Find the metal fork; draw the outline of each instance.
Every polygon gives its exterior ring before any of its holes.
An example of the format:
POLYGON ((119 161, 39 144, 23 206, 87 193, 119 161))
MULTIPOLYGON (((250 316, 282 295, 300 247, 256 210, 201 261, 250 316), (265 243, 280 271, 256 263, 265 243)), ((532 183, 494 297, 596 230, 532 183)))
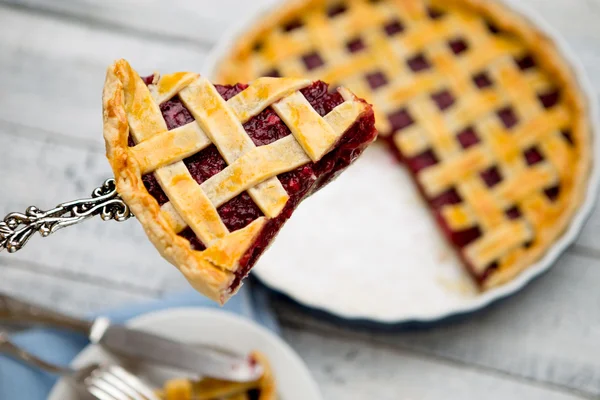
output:
POLYGON ((41 359, 12 343, 6 333, 0 332, 0 352, 6 353, 31 365, 53 374, 66 378, 81 395, 86 399, 109 400, 160 400, 153 390, 139 379, 123 368, 117 365, 101 364, 92 364, 77 370, 66 367, 57 366, 41 359))

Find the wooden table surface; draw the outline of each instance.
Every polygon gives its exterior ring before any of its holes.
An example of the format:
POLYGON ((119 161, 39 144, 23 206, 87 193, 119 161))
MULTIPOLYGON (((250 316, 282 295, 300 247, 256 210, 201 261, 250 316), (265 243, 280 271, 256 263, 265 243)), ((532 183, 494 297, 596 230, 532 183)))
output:
MULTIPOLYGON (((85 196, 111 173, 103 153, 100 95, 106 67, 116 58, 125 57, 139 70, 154 71, 200 70, 208 52, 226 29, 265 0, 145 0, 0 0, 0 215, 22 210, 31 203, 47 209, 63 201, 85 196)), ((284 337, 306 361, 328 399, 526 399, 567 400, 600 398, 600 239, 600 212, 595 212, 578 240, 546 275, 509 300, 465 320, 431 329, 406 332, 383 332, 372 329, 359 330, 307 315, 301 308, 282 300, 275 305, 283 327, 284 337)), ((138 224, 132 221, 118 226, 96 220, 43 239, 36 238, 26 251, 13 255, 0 254, 0 290, 67 311, 80 314, 134 301, 144 301, 187 286, 177 271, 157 256, 138 224)), ((523 0, 562 33, 591 76, 596 95, 600 94, 600 0, 523 0)))

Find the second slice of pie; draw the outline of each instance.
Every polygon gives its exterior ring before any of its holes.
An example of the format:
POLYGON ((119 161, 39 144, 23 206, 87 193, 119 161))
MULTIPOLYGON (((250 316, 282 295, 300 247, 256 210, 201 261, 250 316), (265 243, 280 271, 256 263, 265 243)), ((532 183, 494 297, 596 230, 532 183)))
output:
POLYGON ((125 60, 119 60, 109 68, 103 94, 105 138, 108 158, 115 174, 119 193, 127 203, 162 256, 179 268, 196 289, 222 304, 237 291, 242 281, 301 201, 330 182, 352 163, 377 136, 372 107, 343 87, 331 92, 324 82, 290 78, 259 78, 249 84, 214 85, 198 74, 187 72, 141 78, 125 60))

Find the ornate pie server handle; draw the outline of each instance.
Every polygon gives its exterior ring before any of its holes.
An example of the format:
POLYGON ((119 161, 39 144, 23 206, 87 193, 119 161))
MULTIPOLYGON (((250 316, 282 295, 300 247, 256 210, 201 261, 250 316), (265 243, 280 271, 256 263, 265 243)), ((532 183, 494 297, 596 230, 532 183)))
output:
POLYGON ((113 220, 121 222, 126 220, 133 216, 129 208, 117 193, 114 179, 107 179, 102 186, 95 189, 90 198, 76 200, 64 203, 48 211, 43 211, 34 206, 30 206, 25 213, 9 213, 0 223, 0 252, 6 249, 9 253, 13 253, 21 249, 37 231, 43 238, 63 228, 74 225, 99 214, 104 221, 113 220))

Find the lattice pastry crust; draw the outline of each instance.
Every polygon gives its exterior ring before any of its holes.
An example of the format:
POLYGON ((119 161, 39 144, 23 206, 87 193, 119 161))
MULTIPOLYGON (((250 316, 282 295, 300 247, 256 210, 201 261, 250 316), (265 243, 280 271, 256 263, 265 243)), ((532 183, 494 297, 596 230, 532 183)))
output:
POLYGON ((218 67, 217 78, 223 82, 254 79, 257 75, 319 77, 335 85, 344 85, 373 104, 380 135, 407 166, 444 232, 476 280, 485 288, 506 282, 542 256, 567 227, 585 195, 591 162, 590 130, 586 103, 573 72, 552 41, 521 16, 495 1, 472 0, 295 0, 264 18, 240 37, 218 67))
POLYGON ((271 220, 281 217, 290 197, 276 176, 320 160, 337 146, 344 134, 361 118, 372 113, 371 107, 344 88, 338 89, 344 101, 322 117, 313 108, 299 90, 312 84, 312 80, 287 78, 262 78, 254 80, 248 87, 227 101, 221 97, 214 85, 198 74, 185 72, 158 76, 148 86, 124 59, 109 67, 104 92, 104 132, 108 157, 116 176, 118 190, 146 231, 150 239, 165 258, 178 267, 196 289, 219 302, 224 303, 239 287, 239 282, 248 271, 242 270, 248 262, 248 253, 271 220), (270 106, 291 131, 290 135, 266 145, 257 147, 244 129, 243 124, 259 114, 270 106), (263 214, 243 228, 230 232, 216 209, 246 191, 263 214), (194 179, 183 160, 214 144, 228 166, 200 184, 194 179), (159 106, 176 96, 196 120, 169 131, 159 106), (169 201, 161 206, 145 187, 142 176, 152 172, 169 201), (194 250, 189 241, 178 234, 189 227, 206 248, 201 251, 194 250))

